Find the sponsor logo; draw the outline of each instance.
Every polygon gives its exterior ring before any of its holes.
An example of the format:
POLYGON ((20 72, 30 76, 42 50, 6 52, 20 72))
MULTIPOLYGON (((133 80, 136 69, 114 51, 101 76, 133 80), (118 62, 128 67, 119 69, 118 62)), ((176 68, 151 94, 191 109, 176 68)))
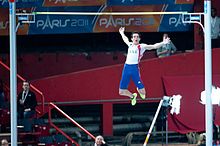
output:
POLYGON ((106 0, 44 0, 44 6, 100 6, 105 4, 106 2, 106 0))
POLYGON ((5 21, 4 23, 4 21, 0 21, 0 29, 7 29, 9 25, 9 21, 5 21))
POLYGON ((109 18, 100 18, 99 21, 99 26, 103 27, 104 26, 106 28, 110 27, 125 26, 147 26, 154 25, 155 23, 154 17, 138 17, 122 18, 124 17, 113 18, 113 16, 109 16, 109 18))
POLYGON ((71 18, 67 19, 50 19, 48 16, 46 20, 40 20, 40 19, 36 21, 37 28, 41 28, 43 30, 48 28, 51 29, 58 28, 73 27, 84 27, 89 25, 89 23, 88 19, 69 19, 71 18))
POLYGON ((54 2, 54 4, 61 3, 66 4, 64 3, 71 2, 78 2, 80 0, 49 0, 49 2, 54 2))
POLYGON ((133 54, 137 54, 137 50, 129 50, 129 53, 133 54))
POLYGON ((175 3, 176 4, 193 4, 194 2, 194 0, 176 0, 175 3))
MULTIPOLYGON (((175 27, 177 27, 181 25, 182 25, 186 26, 187 24, 188 23, 183 23, 182 21, 182 17, 184 16, 180 15, 177 17, 170 17, 169 20, 169 25, 171 25, 175 27)), ((189 21, 191 19, 188 17, 184 17, 185 22, 186 21, 189 21)))

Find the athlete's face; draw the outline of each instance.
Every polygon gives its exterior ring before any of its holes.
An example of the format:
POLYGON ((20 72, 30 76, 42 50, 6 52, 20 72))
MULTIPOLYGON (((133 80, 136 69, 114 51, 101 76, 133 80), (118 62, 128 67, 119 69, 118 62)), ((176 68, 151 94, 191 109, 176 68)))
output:
POLYGON ((139 45, 140 38, 139 34, 135 33, 132 35, 131 41, 132 39, 133 44, 137 45, 138 43, 139 45))

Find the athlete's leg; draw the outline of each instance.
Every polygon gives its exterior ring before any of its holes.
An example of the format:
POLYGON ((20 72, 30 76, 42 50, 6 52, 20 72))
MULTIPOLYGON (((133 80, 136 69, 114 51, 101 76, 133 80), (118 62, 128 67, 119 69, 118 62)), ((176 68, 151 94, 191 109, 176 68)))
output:
POLYGON ((126 96, 130 97, 131 99, 133 97, 132 93, 127 89, 120 89, 119 87, 119 95, 126 96))
POLYGON ((137 93, 133 93, 133 95, 129 90, 125 89, 120 89, 119 87, 119 94, 123 96, 126 96, 130 97, 131 101, 131 105, 134 106, 135 105, 137 101, 136 102, 137 93))
POLYGON ((145 88, 139 89, 137 88, 139 94, 142 99, 145 99, 146 95, 146 91, 145 88))
POLYGON ((131 98, 133 97, 132 93, 128 90, 128 87, 130 80, 129 67, 130 66, 125 64, 122 72, 122 75, 120 83, 119 91, 119 95, 126 96, 127 96, 131 98))
POLYGON ((130 97, 131 101, 131 103, 133 106, 137 103, 136 102, 137 93, 133 93, 133 94, 128 90, 128 86, 130 81, 130 66, 125 64, 123 69, 122 76, 120 83, 119 91, 119 95, 126 96, 130 97))
POLYGON ((139 69, 138 64, 134 69, 132 73, 132 79, 137 87, 137 90, 139 94, 142 99, 145 99, 146 93, 146 91, 141 79, 140 74, 140 73, 139 69))

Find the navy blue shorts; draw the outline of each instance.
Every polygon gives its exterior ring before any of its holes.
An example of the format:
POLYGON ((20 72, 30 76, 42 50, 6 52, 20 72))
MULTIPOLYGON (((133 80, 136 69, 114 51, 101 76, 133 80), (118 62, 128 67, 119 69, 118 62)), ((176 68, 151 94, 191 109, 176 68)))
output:
POLYGON ((144 86, 141 80, 140 75, 139 68, 138 64, 133 64, 131 65, 125 64, 122 72, 122 77, 120 83, 120 87, 118 88, 123 89, 127 89, 130 82, 130 79, 132 79, 138 89, 140 89, 144 88, 144 86))

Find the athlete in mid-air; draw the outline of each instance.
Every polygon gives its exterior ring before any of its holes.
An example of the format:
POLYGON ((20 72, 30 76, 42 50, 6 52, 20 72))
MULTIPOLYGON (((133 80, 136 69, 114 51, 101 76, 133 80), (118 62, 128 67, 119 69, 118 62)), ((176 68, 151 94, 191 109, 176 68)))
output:
POLYGON ((139 43, 141 39, 140 36, 141 35, 137 32, 133 32, 131 36, 131 38, 132 42, 130 42, 128 38, 125 34, 125 29, 126 28, 122 27, 119 29, 119 33, 120 33, 123 40, 128 46, 127 56, 126 59, 122 73, 121 82, 120 80, 119 94, 123 96, 127 96, 130 97, 131 101, 131 105, 134 106, 136 103, 137 93, 133 93, 133 94, 128 90, 128 86, 130 81, 130 79, 132 79, 136 86, 139 94, 142 99, 145 99, 146 93, 145 87, 144 86, 140 77, 140 73, 138 64, 139 64, 141 58, 146 50, 150 50, 159 48, 165 44, 170 43, 170 38, 168 37, 163 39, 163 41, 159 43, 156 43, 152 45, 145 44, 143 43, 139 43))

